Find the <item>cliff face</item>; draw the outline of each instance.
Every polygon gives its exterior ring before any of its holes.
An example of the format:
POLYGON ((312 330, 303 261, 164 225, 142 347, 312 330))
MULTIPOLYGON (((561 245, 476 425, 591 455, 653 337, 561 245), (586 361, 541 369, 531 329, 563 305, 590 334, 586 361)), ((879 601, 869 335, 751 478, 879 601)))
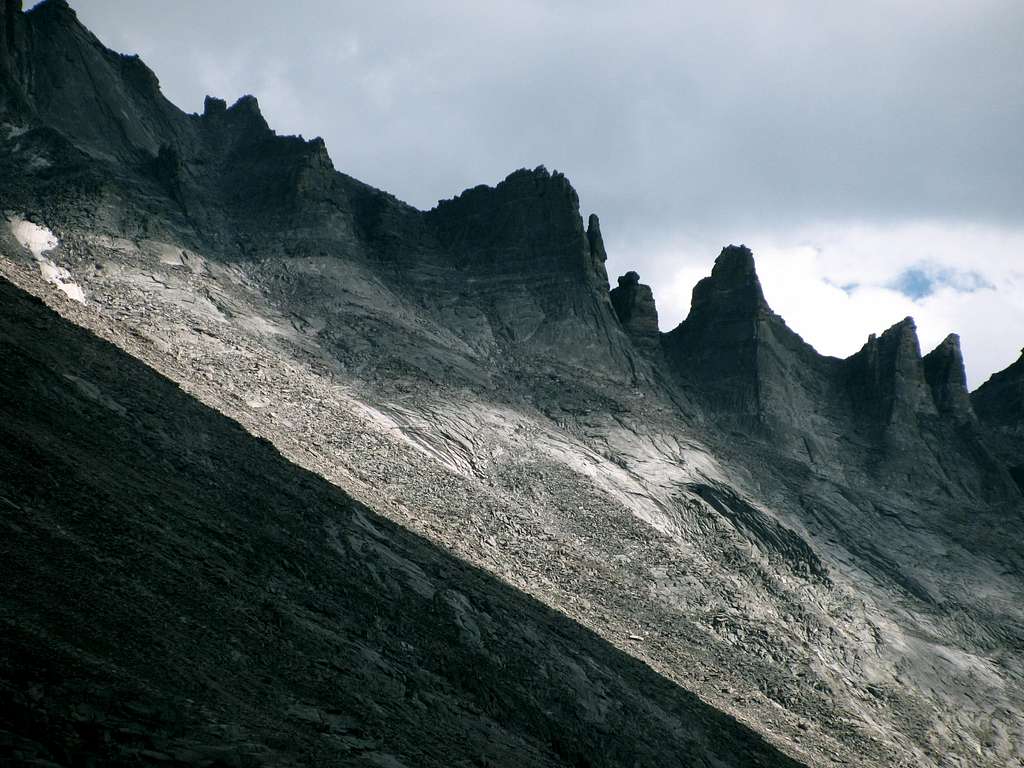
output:
POLYGON ((479 186, 441 203, 423 216, 439 250, 446 255, 451 281, 469 279, 475 287, 473 302, 487 315, 495 335, 517 341, 529 341, 540 349, 581 361, 604 361, 624 371, 629 352, 626 338, 614 317, 609 299, 605 252, 597 217, 591 215, 587 230, 583 226, 577 193, 563 174, 540 167, 532 171, 518 170, 494 187, 479 186))
POLYGON ((979 419, 985 426, 989 443, 1007 466, 1016 482, 1024 493, 1024 352, 1021 358, 1006 369, 995 374, 971 395, 971 403, 979 419))
POLYGON ((0 0, 0 110, 12 112, 22 109, 24 105, 23 81, 23 65, 25 49, 25 33, 21 0, 0 0))
POLYGON ((640 282, 638 273, 631 271, 618 278, 618 286, 610 291, 610 298, 618 319, 636 347, 647 354, 657 353, 660 349, 661 334, 659 329, 657 308, 651 287, 640 282))
POLYGON ((1005 370, 995 374, 971 395, 971 401, 979 418, 989 425, 1019 430, 1024 424, 1024 351, 1019 359, 1005 370))
POLYGON ((938 412, 961 421, 972 421, 975 417, 967 384, 965 368, 958 335, 950 334, 941 344, 924 357, 923 362, 925 376, 932 393, 932 398, 938 412))

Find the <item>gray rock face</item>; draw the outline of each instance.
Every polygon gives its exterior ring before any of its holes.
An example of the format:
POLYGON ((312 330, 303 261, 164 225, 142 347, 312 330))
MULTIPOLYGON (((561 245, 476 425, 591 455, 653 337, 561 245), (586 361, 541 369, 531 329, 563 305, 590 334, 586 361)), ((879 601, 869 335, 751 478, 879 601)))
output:
POLYGON ((986 423, 994 426, 1017 427, 1024 425, 1024 350, 1021 357, 1006 369, 995 374, 971 395, 971 400, 979 418, 986 423))
POLYGON ((848 384, 858 409, 880 425, 911 425, 919 414, 936 414, 936 407, 927 381, 914 321, 908 317, 886 330, 880 337, 872 335, 862 349, 846 361, 844 366, 848 384))
POLYGON ((971 402, 978 417, 985 426, 988 443, 1007 466, 1016 483, 1024 491, 1024 351, 1021 358, 1006 369, 995 374, 971 395, 971 402))
POLYGON ((717 260, 710 276, 700 281, 694 289, 691 310, 687 318, 664 338, 664 345, 669 362, 681 380, 713 413, 733 420, 745 428, 782 432, 804 429, 803 419, 818 410, 816 403, 827 398, 827 382, 835 366, 833 361, 820 357, 767 306, 755 268, 752 252, 743 245, 724 248, 717 260))
POLYGON ((515 171, 495 187, 479 186, 441 203, 423 216, 434 247, 445 255, 449 268, 470 279, 477 287, 476 303, 489 318, 497 335, 517 340, 528 340, 541 349, 580 360, 601 361, 624 369, 629 345, 615 322, 608 298, 608 280, 604 264, 606 257, 596 215, 591 217, 587 231, 583 227, 577 194, 563 174, 542 168, 515 171))
POLYGON ((636 347, 649 353, 660 350, 660 333, 656 306, 651 286, 639 283, 639 274, 632 271, 618 278, 618 286, 610 291, 610 297, 617 317, 636 347))
POLYGON ((949 415, 958 420, 969 421, 975 418, 968 389, 963 358, 960 346, 960 340, 958 334, 950 334, 943 342, 923 359, 925 377, 932 393, 932 399, 939 413, 949 415))

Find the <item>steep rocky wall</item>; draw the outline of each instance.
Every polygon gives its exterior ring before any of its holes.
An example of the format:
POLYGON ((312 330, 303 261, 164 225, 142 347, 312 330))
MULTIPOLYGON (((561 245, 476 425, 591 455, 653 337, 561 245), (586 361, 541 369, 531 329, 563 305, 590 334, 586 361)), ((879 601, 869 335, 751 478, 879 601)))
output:
POLYGON ((516 342, 528 342, 544 352, 626 373, 629 345, 614 316, 608 296, 608 282, 604 264, 606 256, 597 217, 592 216, 585 231, 576 192, 563 174, 542 168, 515 171, 495 187, 477 186, 425 213, 426 220, 436 234, 438 247, 448 255, 458 280, 473 288, 471 300, 486 310, 498 334, 516 342))
POLYGON ((657 310, 651 286, 639 283, 639 274, 631 271, 617 279, 617 286, 610 291, 610 298, 618 319, 636 347, 648 354, 658 354, 661 346, 661 334, 659 328, 657 310))
POLYGON ((958 334, 950 334, 942 343, 924 357, 923 362, 925 377, 932 393, 932 399, 939 413, 960 421, 972 421, 975 417, 967 385, 966 373, 958 334))
POLYGON ((1013 478, 1024 494, 1024 351, 1021 357, 1006 369, 995 374, 971 395, 971 402, 978 417, 986 429, 986 437, 995 452, 1008 467, 1013 478))

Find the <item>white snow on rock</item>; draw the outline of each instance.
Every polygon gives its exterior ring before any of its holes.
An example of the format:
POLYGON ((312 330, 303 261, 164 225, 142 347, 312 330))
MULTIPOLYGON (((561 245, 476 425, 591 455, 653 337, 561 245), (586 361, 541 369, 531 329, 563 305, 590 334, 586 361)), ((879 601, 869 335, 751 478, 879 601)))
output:
POLYGON ((71 299, 80 303, 85 303, 85 294, 82 288, 73 281, 73 277, 68 270, 57 265, 43 254, 54 249, 59 245, 59 241, 50 230, 18 217, 8 217, 8 222, 13 236, 22 246, 31 252, 38 265, 43 278, 63 292, 71 299))
POLYGON ((59 241, 50 230, 17 217, 9 217, 8 221, 13 235, 22 246, 31 251, 35 259, 39 260, 43 258, 43 253, 54 249, 59 245, 59 241))

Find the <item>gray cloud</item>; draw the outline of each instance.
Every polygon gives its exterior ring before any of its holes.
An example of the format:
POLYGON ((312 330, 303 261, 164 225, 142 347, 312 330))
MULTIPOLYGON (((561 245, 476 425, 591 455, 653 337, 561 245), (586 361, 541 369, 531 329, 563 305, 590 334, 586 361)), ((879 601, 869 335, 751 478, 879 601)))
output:
MULTIPOLYGON (((599 212, 615 271, 636 268, 658 289, 682 268, 708 263, 725 242, 776 242, 821 227, 886 229, 918 222, 1016 232, 1024 228, 1024 80, 1024 5, 1017 0, 815 2, 599 3, 547 0, 494 4, 458 0, 376 3, 299 0, 287 4, 240 0, 160 2, 156 0, 79 0, 78 14, 109 46, 141 55, 157 73, 168 96, 185 109, 198 110, 207 91, 229 99, 250 91, 258 96, 269 121, 279 132, 323 135, 337 167, 423 208, 477 183, 493 183, 516 167, 542 164, 566 172, 579 191, 585 212, 599 212)), ((984 253, 975 250, 936 269, 976 273, 987 283, 984 253)), ((915 263, 894 252, 889 283, 915 263)))

